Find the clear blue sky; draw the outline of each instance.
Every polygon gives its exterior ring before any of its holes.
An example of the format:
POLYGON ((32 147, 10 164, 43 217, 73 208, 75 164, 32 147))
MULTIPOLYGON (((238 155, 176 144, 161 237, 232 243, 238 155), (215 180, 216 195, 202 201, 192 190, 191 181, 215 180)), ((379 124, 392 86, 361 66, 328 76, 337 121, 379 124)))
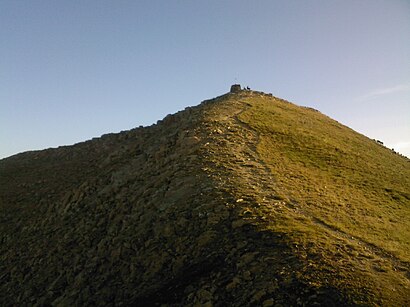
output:
POLYGON ((102 1, 64 1, 0 0, 0 158, 24 151, 42 149, 79 142, 107 133, 130 129, 140 125, 149 125, 169 114, 227 92, 231 84, 238 82, 299 104, 313 107, 371 138, 379 139, 410 157, 410 0, 341 0, 225 1, 221 0, 205 1, 102 1))

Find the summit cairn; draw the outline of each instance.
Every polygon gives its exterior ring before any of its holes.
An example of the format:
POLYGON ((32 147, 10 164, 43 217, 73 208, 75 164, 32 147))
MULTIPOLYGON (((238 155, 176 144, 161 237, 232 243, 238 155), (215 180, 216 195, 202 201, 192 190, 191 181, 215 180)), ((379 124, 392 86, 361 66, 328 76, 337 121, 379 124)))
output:
POLYGON ((230 93, 237 93, 241 91, 241 87, 240 84, 235 84, 231 86, 230 93))

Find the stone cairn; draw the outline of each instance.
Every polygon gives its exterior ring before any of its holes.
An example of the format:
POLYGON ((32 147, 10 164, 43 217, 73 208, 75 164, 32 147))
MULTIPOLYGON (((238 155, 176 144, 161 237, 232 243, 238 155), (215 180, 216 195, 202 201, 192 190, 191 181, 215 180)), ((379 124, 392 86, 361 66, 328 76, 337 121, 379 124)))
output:
POLYGON ((240 84, 235 84, 231 86, 230 92, 232 93, 236 93, 241 91, 241 87, 240 84))

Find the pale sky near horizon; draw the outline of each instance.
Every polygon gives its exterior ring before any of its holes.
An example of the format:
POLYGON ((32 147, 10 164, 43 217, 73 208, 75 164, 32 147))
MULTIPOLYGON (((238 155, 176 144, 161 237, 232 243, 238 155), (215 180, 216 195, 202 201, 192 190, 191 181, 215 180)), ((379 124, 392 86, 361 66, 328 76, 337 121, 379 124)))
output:
POLYGON ((231 84, 238 83, 256 90, 267 92, 300 105, 310 106, 369 137, 383 141, 387 147, 392 148, 410 157, 410 1, 406 0, 342 0, 225 1, 221 0, 197 1, 110 1, 46 0, 40 1, 22 0, 16 1, 0 0, 0 159, 20 152, 72 144, 105 134, 151 124, 167 115, 227 92, 231 84))

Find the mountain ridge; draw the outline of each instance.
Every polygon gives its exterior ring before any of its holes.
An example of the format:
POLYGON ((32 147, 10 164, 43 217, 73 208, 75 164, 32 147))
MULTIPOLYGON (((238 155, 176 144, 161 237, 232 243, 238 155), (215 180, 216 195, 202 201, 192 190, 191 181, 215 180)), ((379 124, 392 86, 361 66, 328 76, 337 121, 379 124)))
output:
MULTIPOLYGON (((376 244, 347 222, 342 213, 336 221, 327 202, 337 203, 338 194, 322 195, 327 188, 321 187, 321 182, 333 182, 336 190, 351 192, 361 179, 349 178, 350 172, 341 170, 344 166, 354 167, 341 158, 352 154, 328 136, 324 143, 321 135, 322 125, 342 131, 340 137, 348 133, 348 137, 362 146, 362 137, 316 111, 296 106, 268 94, 252 91, 240 91, 220 96, 166 117, 153 126, 110 135, 73 146, 19 155, 0 161, 2 226, 1 275, 3 303, 49 305, 95 304, 110 305, 222 305, 226 303, 237 306, 244 305, 400 305, 408 303, 409 285, 409 251, 401 237, 394 240, 398 245, 392 247, 376 244), (295 129, 294 122, 300 127, 309 127, 316 135, 309 136, 306 128, 295 129), (323 204, 313 206, 306 195, 323 204), (341 169, 336 177, 328 169, 337 170, 339 165, 341 169), (352 186, 351 190, 341 189, 346 182, 352 186), (296 142, 308 136, 309 142, 296 142), (317 186, 318 191, 313 190, 308 184, 317 186), (323 177, 312 182, 319 173, 323 177), (308 189, 308 195, 298 190, 308 189)), ((404 158, 394 155, 391 163, 403 166, 403 184, 386 186, 398 213, 408 214, 408 164, 404 158)), ((352 204, 339 210, 357 210, 357 218, 363 216, 357 203, 367 196, 351 193, 352 204)), ((383 157, 392 153, 368 139, 365 147, 382 153, 383 157)), ((405 232, 407 237, 409 229, 398 217, 394 217, 405 232)), ((365 209, 372 214, 374 203, 370 203, 365 209)), ((376 187, 363 187, 365 192, 376 187)))

